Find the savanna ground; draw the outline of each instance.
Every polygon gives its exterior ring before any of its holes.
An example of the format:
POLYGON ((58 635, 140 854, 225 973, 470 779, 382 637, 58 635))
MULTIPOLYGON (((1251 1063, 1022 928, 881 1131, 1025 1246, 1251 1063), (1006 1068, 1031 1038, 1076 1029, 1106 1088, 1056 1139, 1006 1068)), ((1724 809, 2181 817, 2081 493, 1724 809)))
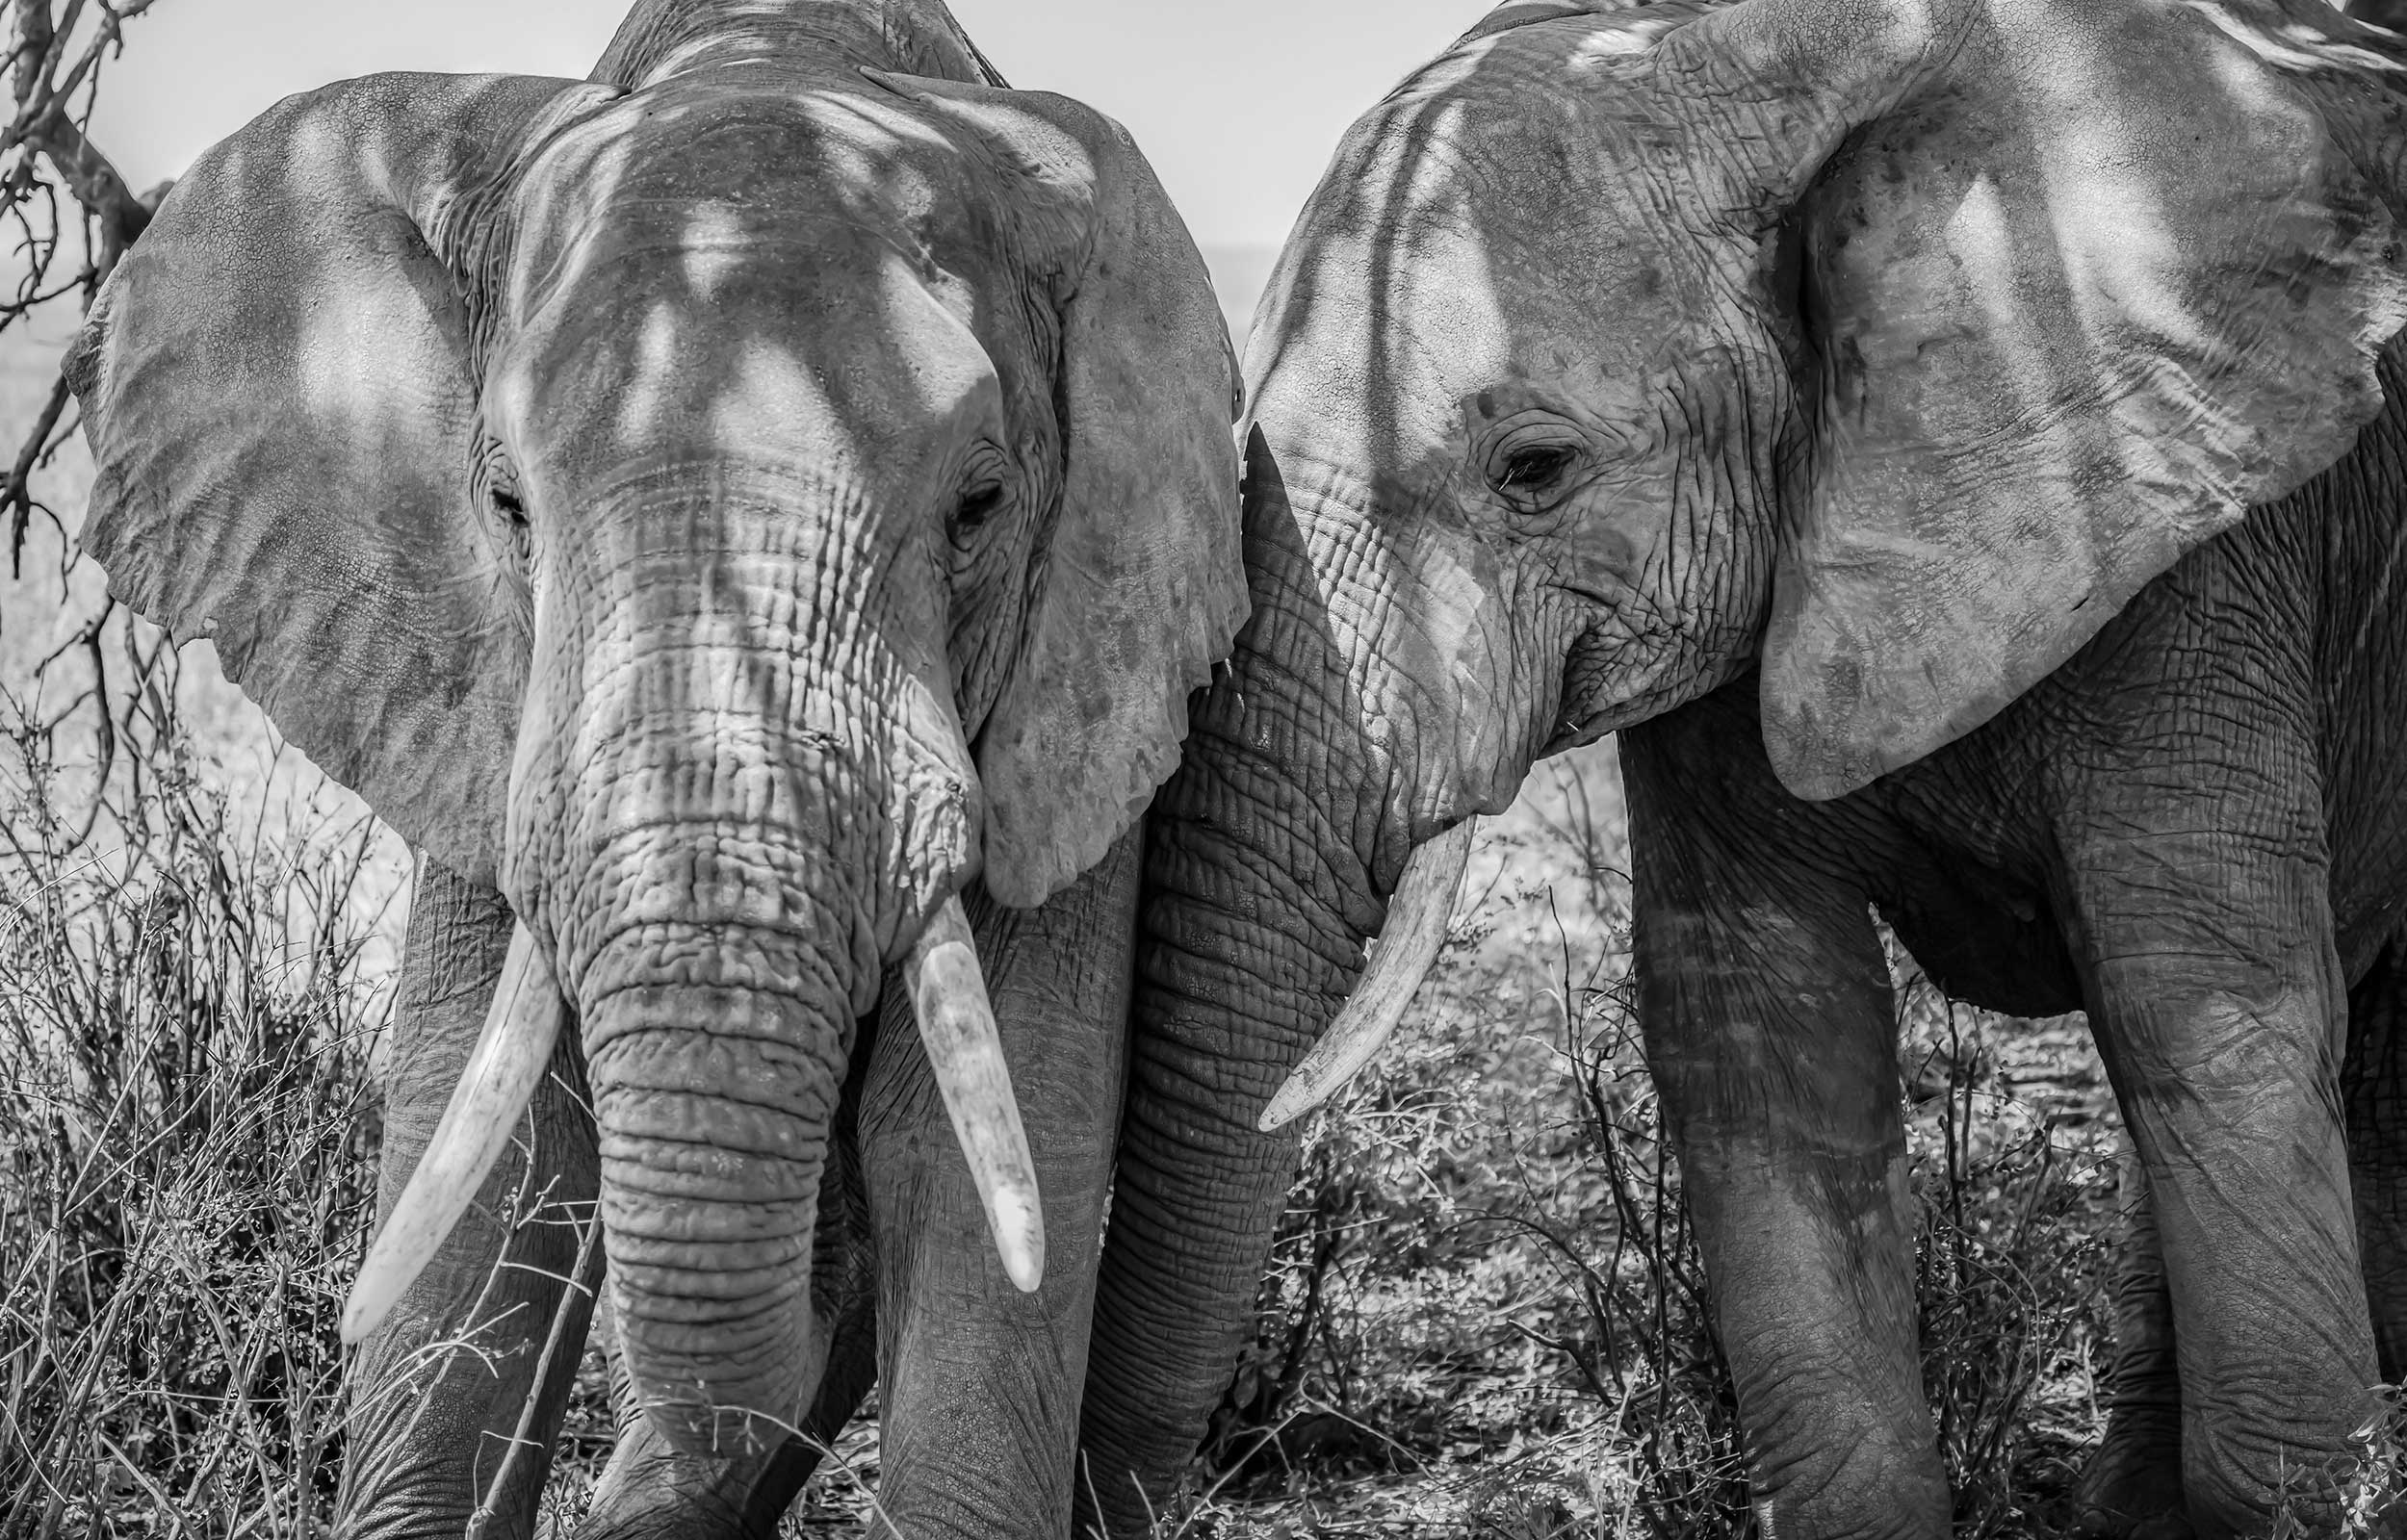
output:
MULTIPOLYGON (((61 576, 61 534, 39 522, 16 580, 0 580, 0 1536, 297 1536, 324 1532, 343 1450, 335 1319, 370 1220, 377 1116, 373 1072, 409 878, 406 854, 217 680, 205 650, 175 657, 104 605, 89 564, 61 576)), ((1394 1051, 1309 1131, 1250 1348, 1164 1535, 1750 1536, 1729 1393, 1631 1021, 1623 811, 1609 745, 1540 765, 1516 808, 1487 825, 1443 961, 1394 1051)), ((2108 1325, 2102 1283, 2118 1212, 2115 1118, 2082 1022, 2012 1022, 1948 1006, 1902 962, 1902 1087, 1912 1132, 1927 1379, 1958 1499, 1960 1535, 2045 1533, 2101 1421, 2108 1325)), ((874 1423, 862 1420, 787 1525, 792 1535, 856 1531, 877 1466, 874 1423)), ((581 1509, 609 1443, 598 1355, 590 1353, 547 1504, 563 1529, 581 1509)), ((0 354, 0 425, 13 425, 47 385, 39 348, 0 354)), ((50 486, 70 530, 86 475, 69 451, 50 486)))

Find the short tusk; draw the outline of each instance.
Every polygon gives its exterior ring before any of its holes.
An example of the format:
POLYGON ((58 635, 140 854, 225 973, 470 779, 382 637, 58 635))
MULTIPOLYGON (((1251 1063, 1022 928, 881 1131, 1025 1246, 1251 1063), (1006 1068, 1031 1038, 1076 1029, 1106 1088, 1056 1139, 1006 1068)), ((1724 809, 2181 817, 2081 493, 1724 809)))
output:
POLYGON ((1325 1101, 1357 1075, 1389 1039, 1438 953, 1465 870, 1474 832, 1474 820, 1466 819, 1411 852, 1400 879, 1378 947, 1347 1005, 1268 1104, 1257 1124, 1264 1133, 1277 1130, 1325 1101))
POLYGON ((508 1140, 550 1061, 565 1014, 556 985, 531 931, 523 922, 516 924, 488 1016, 457 1087, 396 1206, 375 1238, 344 1309, 341 1341, 354 1345, 378 1326, 436 1252, 463 1213, 508 1140))
POLYGON ((908 957, 906 977, 919 1030, 934 1075, 978 1191, 997 1251, 1012 1282, 1023 1293, 1035 1292, 1043 1279, 1045 1253, 1043 1221, 1035 1172, 972 937, 960 899, 954 895, 931 918, 908 957))

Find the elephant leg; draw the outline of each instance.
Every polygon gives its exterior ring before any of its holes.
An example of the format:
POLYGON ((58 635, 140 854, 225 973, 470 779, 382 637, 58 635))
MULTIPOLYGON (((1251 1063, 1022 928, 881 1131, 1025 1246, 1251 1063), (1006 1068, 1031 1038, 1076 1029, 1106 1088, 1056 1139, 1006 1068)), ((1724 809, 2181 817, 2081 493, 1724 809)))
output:
POLYGON ((2120 1170, 2120 1191, 2126 1222, 2112 1287, 2114 1313, 2113 1356, 2108 1378, 2109 1424, 2099 1449, 2084 1469, 2075 1495, 2078 1534, 2109 1540, 2169 1540, 2189 1533, 2184 1513, 2180 1429, 2181 1400, 2171 1305, 2161 1243, 2143 1171, 2135 1153, 2127 1150, 2120 1170))
POLYGON ((1719 1330, 1735 1377, 1761 1527, 1783 1540, 1841 1536, 1939 1538, 1950 1532, 1951 1502, 1921 1378, 1912 1261, 1913 1212, 1898 1082, 1891 982, 1862 891, 1803 862, 1793 844, 1715 828, 1719 807, 1699 801, 1678 730, 1651 725, 1621 738, 1633 846, 1635 964, 1645 1046, 1706 1265, 1719 1330))
POLYGON ((1080 880, 1035 911, 1007 911, 974 892, 967 904, 1038 1176, 1048 1254, 1042 1286, 1022 1296, 1005 1274, 898 981, 890 978, 862 1120, 881 1301, 881 1470, 876 1534, 1051 1540, 1069 1534, 1075 1452, 1103 1215, 1120 1116, 1141 834, 1132 832, 1080 880))
POLYGON ((2376 1364, 2351 1203, 2339 1079, 2345 1004, 2332 927, 2314 759, 2272 739, 2232 766, 2183 775, 2118 768, 2065 801, 2057 834, 2065 860, 2067 938, 2083 969, 2091 1019, 2142 1165, 2165 1267, 2180 1380, 2180 1443, 2187 1520, 2202 1536, 2265 1533, 2280 1512, 2316 1534, 2336 1526, 2353 1457, 2350 1436, 2371 1411, 2376 1364))
MULTIPOLYGON (((505 1149, 469 1209, 383 1324, 365 1340, 348 1377, 349 1433, 336 1530, 354 1539, 530 1535, 601 1274, 602 1249, 593 1231, 599 1163, 575 1032, 567 1032, 512 1145, 505 1149)), ((431 1136, 480 1032, 509 941, 514 917, 499 894, 475 886, 422 855, 386 1064, 378 1223, 391 1212, 431 1136)))
POLYGON ((876 1296, 859 1135, 859 1114, 870 1050, 860 1042, 831 1127, 830 1155, 821 1174, 812 1283, 814 1313, 830 1323, 826 1371, 796 1436, 768 1451, 721 1461, 679 1453, 642 1410, 605 1309, 603 1343, 609 1366, 618 1440, 578 1535, 579 1540, 772 1540, 786 1512, 841 1433, 874 1382, 876 1368, 876 1296))
POLYGON ((2350 1038, 2342 1072, 2353 1195, 2369 1309, 2382 1378, 2396 1385, 2407 1375, 2407 937, 2394 937, 2349 995, 2350 1038))

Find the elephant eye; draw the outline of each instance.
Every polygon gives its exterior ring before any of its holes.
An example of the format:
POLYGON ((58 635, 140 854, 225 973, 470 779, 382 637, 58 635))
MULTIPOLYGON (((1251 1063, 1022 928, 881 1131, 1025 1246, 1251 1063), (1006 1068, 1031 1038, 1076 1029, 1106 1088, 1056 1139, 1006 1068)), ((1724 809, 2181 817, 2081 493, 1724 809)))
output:
POLYGON ((1528 446, 1514 450, 1507 457, 1501 471, 1492 478, 1495 489, 1508 494, 1534 494, 1551 484, 1568 470, 1577 457, 1577 450, 1570 446, 1553 443, 1528 446))
POLYGON ((949 522, 950 532, 956 544, 963 543, 989 521, 1004 504, 1004 489, 998 481, 974 486, 963 493, 949 522))
POLYGON ((531 574, 534 562, 533 543, 526 503, 514 484, 496 476, 486 483, 486 498, 522 573, 531 574))

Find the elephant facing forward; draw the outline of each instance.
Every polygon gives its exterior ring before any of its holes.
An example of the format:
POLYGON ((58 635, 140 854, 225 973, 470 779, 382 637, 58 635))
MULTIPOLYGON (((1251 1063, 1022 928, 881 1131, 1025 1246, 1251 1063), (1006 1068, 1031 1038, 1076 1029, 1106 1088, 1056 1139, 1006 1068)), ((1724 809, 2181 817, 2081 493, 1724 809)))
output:
POLYGON ((290 738, 411 840, 424 858, 391 1058, 378 1235, 345 1324, 358 1350, 342 1525, 352 1535, 528 1531, 597 1280, 606 1275, 621 1365, 639 1406, 598 1498, 594 1532, 766 1532, 811 1463, 789 1430, 831 1438, 877 1373, 884 1381, 884 1514, 912 1535, 1059 1534, 1068 1525, 1092 1282, 1119 1100, 1140 810, 1178 755, 1186 701, 1241 619, 1229 351, 1201 260, 1142 157, 1113 123, 1063 98, 1004 89, 936 0, 644 0, 589 79, 375 76, 287 100, 202 158, 100 296, 70 364, 98 468, 86 542, 119 598, 179 637, 202 636, 290 738))
POLYGON ((1111 1408, 1123 1449, 1186 1445, 1225 1374, 1296 1148, 1274 1133, 1372 1050, 1436 947, 1475 813, 1504 808, 1535 757, 1617 730, 1630 794, 1641 1015, 1732 1362, 1766 1534, 1944 1536, 1951 1504, 1920 1380, 1890 989, 1871 906, 1954 993, 2021 1014, 2087 1008, 2147 1178, 2122 1304, 2112 1425, 2082 1494, 2093 1532, 2261 1534, 2283 1507, 2314 1533, 2336 1527, 2377 1381, 2407 1372, 2407 1073, 2395 1025, 2407 974, 2407 373, 2401 44, 2312 0, 1683 0, 1634 6, 1507 4, 1357 123, 1299 222, 1260 306, 1247 355, 1245 536, 1255 609, 1155 810, 1129 1100, 1093 1348, 1098 1363, 1165 1340, 1143 1403, 1111 1408), (1387 928, 1357 994, 1362 941, 1387 928))

